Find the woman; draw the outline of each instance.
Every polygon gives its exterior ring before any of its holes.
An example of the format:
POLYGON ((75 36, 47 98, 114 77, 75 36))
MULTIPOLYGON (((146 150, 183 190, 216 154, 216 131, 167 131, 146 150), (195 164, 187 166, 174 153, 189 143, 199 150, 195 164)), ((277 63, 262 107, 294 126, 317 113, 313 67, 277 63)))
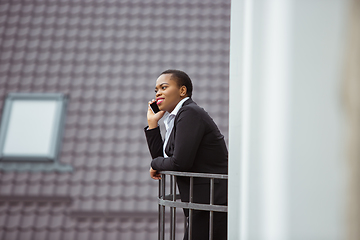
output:
MULTIPOLYGON (((160 179, 160 174, 157 172, 162 170, 227 174, 228 160, 228 154, 224 139, 218 128, 212 119, 203 108, 199 107, 191 98, 192 94, 192 84, 191 80, 187 74, 178 70, 166 70, 160 74, 156 82, 155 91, 156 95, 156 99, 149 102, 147 115, 148 125, 145 129, 145 134, 150 152, 153 159, 151 163, 150 174, 151 178, 156 179, 160 179), (158 121, 164 116, 165 112, 170 113, 164 121, 166 129, 165 139, 163 142, 158 125, 158 121), (156 101, 160 111, 154 114, 149 105, 156 101)), ((194 211, 193 218, 193 232, 192 239, 197 240, 208 239, 209 212, 203 211, 194 211)), ((194 191, 193 201, 197 203, 209 203, 210 189, 209 179, 201 178, 194 178, 194 191)), ((219 240, 226 239, 227 231, 227 213, 214 212, 214 240, 219 240)), ((227 181, 215 179, 215 194, 214 198, 215 204, 222 205, 227 205, 227 181)), ((178 177, 177 182, 182 202, 189 202, 189 178, 183 177, 178 177)), ((188 210, 184 210, 185 217, 188 217, 188 210)), ((187 239, 187 233, 185 233, 184 240, 187 239)))

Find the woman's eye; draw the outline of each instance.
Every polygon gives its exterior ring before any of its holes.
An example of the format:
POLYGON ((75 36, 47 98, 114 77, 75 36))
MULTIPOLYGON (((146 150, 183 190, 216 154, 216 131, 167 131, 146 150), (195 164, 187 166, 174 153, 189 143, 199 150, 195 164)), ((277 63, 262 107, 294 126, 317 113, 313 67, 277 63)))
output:
POLYGON ((166 86, 163 86, 162 88, 163 90, 166 89, 166 86))

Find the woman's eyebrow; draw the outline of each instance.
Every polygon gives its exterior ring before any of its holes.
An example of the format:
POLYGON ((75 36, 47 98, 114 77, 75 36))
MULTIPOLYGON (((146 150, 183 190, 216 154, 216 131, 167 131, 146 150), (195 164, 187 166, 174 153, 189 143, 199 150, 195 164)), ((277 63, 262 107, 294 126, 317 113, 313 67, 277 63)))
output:
MULTIPOLYGON (((165 84, 170 85, 167 83, 161 83, 159 86, 160 87, 165 84)), ((155 88, 156 90, 158 86, 157 86, 155 88)))

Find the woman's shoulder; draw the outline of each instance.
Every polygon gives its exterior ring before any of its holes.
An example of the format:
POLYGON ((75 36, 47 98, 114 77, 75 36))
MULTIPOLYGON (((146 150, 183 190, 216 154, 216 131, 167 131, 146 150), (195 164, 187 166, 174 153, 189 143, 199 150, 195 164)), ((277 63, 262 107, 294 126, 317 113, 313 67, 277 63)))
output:
POLYGON ((194 102, 195 101, 192 101, 188 103, 183 105, 180 109, 178 113, 179 114, 198 114, 200 115, 207 114, 205 110, 194 102))

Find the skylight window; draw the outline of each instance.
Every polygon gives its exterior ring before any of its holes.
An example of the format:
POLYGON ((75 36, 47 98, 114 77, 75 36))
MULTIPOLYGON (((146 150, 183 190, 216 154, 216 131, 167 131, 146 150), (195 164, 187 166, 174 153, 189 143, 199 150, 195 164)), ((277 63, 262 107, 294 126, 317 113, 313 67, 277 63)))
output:
POLYGON ((4 103, 0 132, 0 163, 9 162, 57 162, 59 150, 61 145, 67 99, 63 94, 47 93, 9 93, 4 103))

